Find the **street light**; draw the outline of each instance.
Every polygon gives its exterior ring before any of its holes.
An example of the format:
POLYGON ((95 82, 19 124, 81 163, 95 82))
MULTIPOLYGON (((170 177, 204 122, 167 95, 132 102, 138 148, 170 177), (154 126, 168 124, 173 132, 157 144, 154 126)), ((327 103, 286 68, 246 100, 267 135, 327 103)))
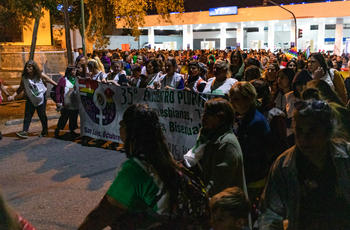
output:
POLYGON ((269 3, 270 3, 283 9, 291 14, 292 14, 294 20, 295 28, 295 33, 294 31, 295 37, 295 46, 297 49, 297 23, 296 18, 293 12, 278 4, 271 0, 263 0, 263 6, 266 6, 268 2, 269 3))

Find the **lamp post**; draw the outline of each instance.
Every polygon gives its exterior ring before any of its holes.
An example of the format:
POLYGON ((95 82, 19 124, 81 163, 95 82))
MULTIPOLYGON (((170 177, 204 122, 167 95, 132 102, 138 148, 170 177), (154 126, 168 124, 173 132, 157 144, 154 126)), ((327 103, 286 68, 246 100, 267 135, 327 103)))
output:
POLYGON ((291 14, 292 14, 294 20, 295 30, 294 34, 295 36, 295 46, 297 49, 297 23, 296 18, 293 12, 278 4, 271 0, 263 0, 263 5, 266 6, 268 2, 274 5, 279 7, 288 12, 291 14))

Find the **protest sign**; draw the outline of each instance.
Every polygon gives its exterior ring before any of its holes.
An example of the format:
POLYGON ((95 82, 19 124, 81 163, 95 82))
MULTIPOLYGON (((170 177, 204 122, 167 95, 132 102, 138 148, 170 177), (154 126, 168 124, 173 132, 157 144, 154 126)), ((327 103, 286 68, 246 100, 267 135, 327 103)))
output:
POLYGON ((198 94, 189 91, 179 90, 157 90, 128 87, 118 87, 114 85, 105 84, 90 80, 79 80, 80 109, 81 135, 103 140, 117 142, 122 142, 119 133, 119 123, 126 108, 132 104, 141 103, 146 103, 157 112, 160 120, 161 127, 167 140, 170 150, 175 158, 179 159, 194 145, 201 126, 201 116, 204 106, 205 101, 212 96, 208 95, 198 94))

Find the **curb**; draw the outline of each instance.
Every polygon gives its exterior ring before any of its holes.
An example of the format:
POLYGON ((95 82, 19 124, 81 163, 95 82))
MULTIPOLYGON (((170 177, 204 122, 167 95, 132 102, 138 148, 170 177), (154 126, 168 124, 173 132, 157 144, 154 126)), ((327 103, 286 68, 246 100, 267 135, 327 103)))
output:
MULTIPOLYGON (((24 119, 16 119, 12 120, 6 121, 5 126, 17 125, 22 124, 24 119)), ((47 116, 48 120, 57 119, 59 119, 60 115, 50 115, 52 116, 47 116)), ((38 122, 41 120, 38 118, 33 118, 31 122, 38 122)))

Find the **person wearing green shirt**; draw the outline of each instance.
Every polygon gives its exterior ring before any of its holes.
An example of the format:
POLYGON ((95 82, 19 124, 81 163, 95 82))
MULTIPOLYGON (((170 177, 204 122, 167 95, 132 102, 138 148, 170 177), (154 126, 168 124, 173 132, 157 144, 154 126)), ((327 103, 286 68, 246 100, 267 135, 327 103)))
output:
POLYGON ((171 209, 177 198, 177 183, 174 179, 177 175, 176 168, 177 164, 170 153, 163 134, 161 128, 156 112, 150 109, 147 105, 137 104, 127 108, 120 123, 120 137, 124 143, 126 155, 128 159, 123 164, 120 171, 100 203, 88 215, 80 226, 79 230, 94 229, 92 230, 104 229, 107 225, 114 229, 145 229, 152 225, 157 224, 165 217, 171 213, 171 209))

